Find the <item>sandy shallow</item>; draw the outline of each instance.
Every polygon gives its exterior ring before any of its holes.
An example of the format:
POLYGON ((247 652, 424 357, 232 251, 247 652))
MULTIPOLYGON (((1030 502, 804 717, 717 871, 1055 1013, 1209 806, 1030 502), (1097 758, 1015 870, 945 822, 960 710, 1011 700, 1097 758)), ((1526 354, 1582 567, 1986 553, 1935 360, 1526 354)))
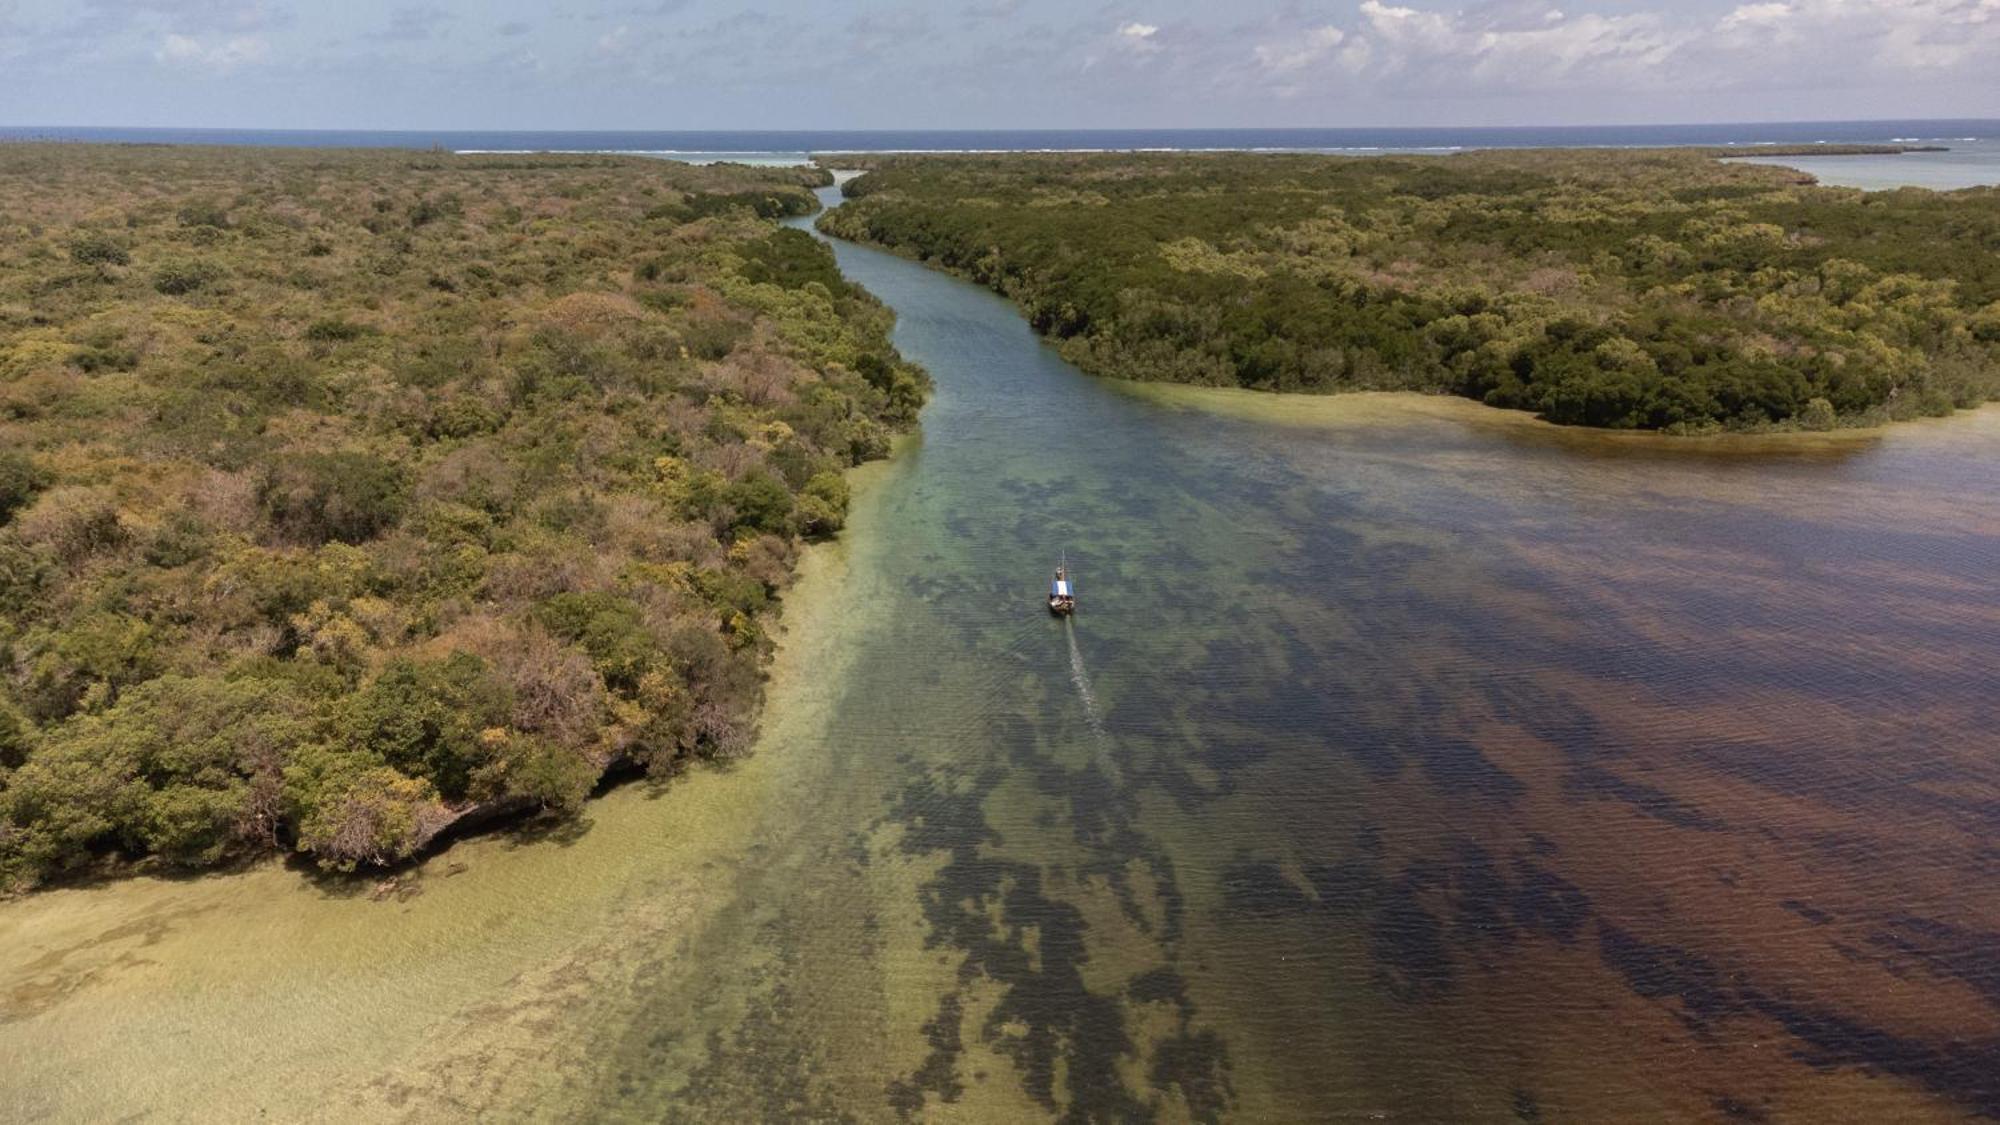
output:
POLYGON ((665 950, 734 900, 730 889, 766 847, 809 817, 815 779, 814 732, 838 701, 853 640, 849 556, 854 537, 866 535, 874 483, 892 468, 880 463, 856 472, 855 534, 805 551, 798 582, 785 596, 784 637, 772 669, 765 726, 754 754, 727 767, 695 769, 665 785, 629 784, 588 805, 581 821, 548 835, 502 833, 459 843, 401 876, 394 891, 377 897, 375 879, 329 879, 274 861, 243 872, 181 880, 144 877, 93 887, 54 890, 0 905, 0 1056, 7 1060, 0 1120, 114 1120, 136 1115, 178 1120, 300 1119, 522 1099, 589 1073, 551 1065, 567 1048, 546 1038, 643 973, 678 972, 665 950))
POLYGON ((862 473, 846 539, 811 552, 791 593, 758 749, 742 763, 614 792, 563 833, 472 840, 423 865, 391 896, 278 866, 184 882, 142 879, 0 904, 0 1120, 685 1120, 938 1118, 1552 1120, 1775 1119, 1949 1120, 1989 1096, 1968 1054, 2000 1039, 2000 1011, 1979 992, 1981 935, 2000 932, 2000 903, 1977 893, 1991 867, 1993 653, 2000 651, 1998 410, 1868 433, 1690 440, 1562 429, 1458 399, 1381 395, 1310 398, 1109 383, 1070 370, 998 299, 905 262, 843 247, 843 267, 900 311, 899 346, 940 375, 923 438, 862 473), (1064 627, 1038 604, 1049 563, 1065 550, 1079 577, 1084 610, 1064 627))

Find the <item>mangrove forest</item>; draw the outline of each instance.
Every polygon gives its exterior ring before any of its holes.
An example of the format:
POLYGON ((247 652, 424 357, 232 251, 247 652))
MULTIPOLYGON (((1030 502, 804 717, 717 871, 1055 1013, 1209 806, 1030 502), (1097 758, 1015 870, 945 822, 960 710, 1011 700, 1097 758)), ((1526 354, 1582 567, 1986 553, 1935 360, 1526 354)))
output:
POLYGON ((1824 187, 1792 169, 1729 163, 1701 150, 1568 150, 1369 157, 1223 154, 1034 154, 859 157, 869 172, 845 186, 852 203, 824 215, 828 233, 876 244, 983 283, 1013 299, 1071 361, 1094 374, 1276 391, 1407 390, 1461 395, 1573 425, 1684 431, 1830 428, 1947 413, 2000 395, 2000 189, 1872 193, 1824 187))
POLYGON ((0 146, 0 890, 128 864, 196 868, 288 849, 341 869, 398 861, 468 819, 576 807, 609 772, 664 771, 745 748, 755 720, 774 612, 804 541, 838 531, 849 499, 844 469, 884 455, 924 401, 929 379, 890 347, 891 312, 842 277, 824 244, 773 219, 812 213, 818 170, 699 167, 636 158, 26 145, 0 146))

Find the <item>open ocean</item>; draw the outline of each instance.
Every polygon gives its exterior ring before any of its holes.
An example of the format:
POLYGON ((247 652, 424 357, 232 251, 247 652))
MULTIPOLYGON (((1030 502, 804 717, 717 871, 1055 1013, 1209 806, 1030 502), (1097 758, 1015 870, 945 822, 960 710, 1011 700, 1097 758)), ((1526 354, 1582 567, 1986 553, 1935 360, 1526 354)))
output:
POLYGON ((1476 148, 1720 145, 1738 146, 1910 142, 1947 144, 2000 139, 2000 120, 1905 120, 1859 122, 1474 128, 1173 129, 949 131, 518 131, 242 130, 234 129, 0 126, 0 140, 60 140, 119 143, 257 145, 295 147, 393 147, 471 151, 581 151, 633 153, 694 160, 801 161, 814 152, 1107 150, 1250 150, 1336 152, 1441 151, 1476 148))
POLYGON ((1875 190, 1911 186, 1945 190, 2000 184, 2000 119, 1678 125, 1426 128, 822 131, 412 131, 0 126, 0 140, 150 144, 441 149, 462 152, 592 152, 625 154, 698 163, 729 162, 779 166, 807 164, 815 153, 1144 150, 1301 152, 1338 154, 1439 153, 1492 148, 1717 146, 1740 147, 1753 159, 1759 147, 1893 143, 1941 146, 1950 151, 1889 156, 1786 157, 1783 164, 1808 171, 1825 184, 1875 190))

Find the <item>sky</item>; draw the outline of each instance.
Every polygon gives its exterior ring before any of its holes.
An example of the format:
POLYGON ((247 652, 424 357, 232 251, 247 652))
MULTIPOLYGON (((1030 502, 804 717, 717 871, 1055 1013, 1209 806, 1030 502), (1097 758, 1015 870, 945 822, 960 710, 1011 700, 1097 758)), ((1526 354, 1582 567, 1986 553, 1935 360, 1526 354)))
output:
POLYGON ((1417 0, 930 0, 833 0, 744 3, 686 0, 0 0, 0 124, 373 129, 925 129, 1499 125, 2000 117, 2000 0, 1497 0, 1456 4, 1417 0))

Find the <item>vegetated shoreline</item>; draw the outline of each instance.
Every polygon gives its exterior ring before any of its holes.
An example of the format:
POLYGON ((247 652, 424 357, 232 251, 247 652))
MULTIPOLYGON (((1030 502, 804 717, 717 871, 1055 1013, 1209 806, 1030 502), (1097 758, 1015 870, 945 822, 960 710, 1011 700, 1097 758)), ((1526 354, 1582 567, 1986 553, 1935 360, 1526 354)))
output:
POLYGON ((1720 159, 1813 156, 1870 156, 1952 152, 1948 145, 1866 144, 1800 144, 1774 143, 1767 145, 1692 145, 1661 148, 1654 146, 1585 146, 1574 149, 1498 148, 1468 148, 1447 153, 1424 150, 1401 151, 1388 148, 1379 152, 1320 152, 1312 150, 1126 149, 968 150, 964 151, 908 152, 889 151, 861 152, 832 151, 808 153, 808 159, 821 169, 866 172, 886 161, 907 157, 979 155, 1116 155, 1122 153, 1152 155, 1193 155, 1215 157, 1285 155, 1317 156, 1332 159, 1370 160, 1382 156, 1415 155, 1445 157, 1472 152, 1599 151, 1622 152, 1671 151, 1720 159))
MULTIPOLYGON (((541 826, 556 828, 584 809, 561 813, 519 798, 503 798, 456 810, 451 820, 411 853, 387 862, 359 864, 350 871, 322 867, 307 853, 294 848, 243 854, 223 863, 196 868, 173 865, 156 855, 104 857, 96 864, 49 879, 27 889, 0 887, 0 905, 49 893, 106 887, 131 879, 189 881, 225 878, 267 868, 281 868, 315 884, 345 889, 367 887, 376 899, 408 893, 406 877, 451 854, 458 846, 515 833, 532 834, 541 826)), ((590 793, 584 808, 630 787, 650 787, 660 795, 670 794, 678 781, 694 771, 730 772, 742 758, 754 753, 778 711, 771 703, 769 688, 782 686, 783 677, 805 674, 791 664, 799 650, 813 642, 800 628, 835 628, 840 622, 826 619, 822 606, 834 596, 841 563, 861 544, 850 527, 804 544, 793 567, 790 585, 774 600, 778 611, 767 619, 776 641, 760 667, 767 690, 750 716, 749 747, 739 756, 678 762, 668 773, 650 774, 644 763, 630 758, 611 762, 590 793)), ((881 476, 906 458, 910 446, 923 441, 920 427, 895 434, 887 454, 845 470, 856 503, 868 498, 881 476)))
POLYGON ((1447 393, 1386 390, 1351 390, 1323 394, 1279 392, 1103 377, 1119 392, 1165 409, 1201 412, 1275 426, 1317 429, 1390 426, 1444 422, 1551 442, 1579 451, 1642 451, 1662 454, 1764 456, 1851 452, 1873 447, 1887 437, 1932 426, 1948 426, 1981 415, 2000 416, 2000 401, 1977 405, 1943 416, 1928 416, 1819 430, 1773 428, 1765 431, 1723 430, 1699 433, 1610 429, 1562 425, 1523 410, 1492 406, 1447 393))
MULTIPOLYGON (((1613 429, 1556 423, 1530 410, 1492 405, 1445 392, 1364 388, 1337 388, 1321 391, 1282 391, 1133 379, 1083 372, 1087 377, 1103 379, 1130 393, 1183 408, 1208 409, 1232 399, 1298 404, 1327 403, 1349 400, 1395 404, 1410 410, 1411 416, 1437 417, 1436 404, 1450 404, 1451 412, 1469 421, 1479 416, 1552 434, 1573 433, 1637 443, 1655 442, 1692 447, 1706 443, 1733 443, 1741 447, 1760 441, 1810 443, 1851 437, 1865 441, 1898 427, 1940 421, 1953 415, 1900 418, 1842 418, 1828 429, 1809 429, 1799 425, 1773 424, 1759 428, 1723 428, 1672 430, 1613 429), (1214 396, 1206 405, 1199 399, 1214 396)), ((874 241, 856 242, 976 286, 977 277, 893 244, 874 241)), ((2000 403, 1989 403, 1958 409, 1955 415, 2000 407, 2000 403)), ((1285 419, 1263 416, 1258 421, 1285 425, 1285 419)), ((1057 342, 1041 335, 1043 344, 1054 348, 1057 342)), ((1322 424, 1325 418, 1314 418, 1304 424, 1322 424)))
MULTIPOLYGON (((515 829, 538 820, 557 822, 564 816, 522 798, 504 798, 459 810, 452 820, 410 854, 389 862, 363 866, 352 872, 318 871, 308 856, 295 850, 278 857, 248 857, 243 869, 274 861, 323 879, 381 880, 382 890, 394 889, 398 877, 445 854, 457 843, 515 829)), ((792 629, 806 599, 827 596, 827 591, 808 588, 806 583, 823 569, 829 556, 852 550, 852 530, 844 525, 835 532, 804 542, 784 590, 772 596, 778 611, 766 621, 778 638, 760 662, 760 672, 767 689, 788 648, 800 644, 792 629)), ((592 802, 630 784, 648 784, 667 787, 690 768, 728 769, 735 756, 677 763, 665 774, 650 773, 645 763, 630 757, 610 761, 587 799, 592 802)), ((851 488, 851 499, 859 499, 882 471, 904 455, 911 443, 922 440, 920 424, 893 434, 885 455, 846 468, 841 475, 851 488)), ((748 718, 745 754, 753 753, 771 713, 768 691, 760 695, 748 718)), ((145 867, 158 862, 155 856, 133 861, 131 871, 106 874, 98 881, 113 881, 128 874, 160 874, 145 867)), ((231 870, 216 868, 194 873, 194 877, 231 870)), ((830 170, 823 186, 833 186, 830 170)))
MULTIPOLYGON (((94 863, 23 888, 0 885, 0 904, 51 891, 89 889, 133 878, 189 880, 228 876, 268 866, 281 866, 311 880, 348 885, 375 884, 377 897, 396 891, 402 876, 448 854, 456 844, 525 829, 538 822, 557 825, 581 810, 554 810, 527 796, 509 796, 456 808, 412 851, 385 861, 362 861, 346 871, 319 866, 289 833, 279 833, 280 850, 242 854, 220 863, 196 868, 174 865, 154 853, 131 858, 114 852, 94 863)), ((771 598, 777 610, 764 620, 777 639, 760 663, 760 675, 768 688, 787 648, 801 643, 792 630, 806 599, 828 596, 807 586, 829 557, 852 549, 852 534, 846 527, 802 544, 785 589, 771 598)), ((676 779, 693 769, 728 770, 739 754, 728 757, 677 761, 666 772, 654 773, 639 759, 627 755, 608 761, 585 801, 590 804, 634 784, 670 788, 676 779)), ((883 469, 900 459, 922 433, 915 426, 892 437, 887 455, 844 469, 842 476, 858 500, 883 469)), ((753 753, 772 711, 765 693, 746 717, 746 754, 753 753)))
MULTIPOLYGON (((380 874, 545 810, 569 811, 642 773, 661 778, 742 753, 758 733, 788 589, 819 541, 838 539, 858 468, 894 455, 927 393, 928 377, 893 351, 893 310, 841 277, 830 249, 769 220, 814 213, 824 171, 687 166, 612 156, 492 159, 417 152, 64 146, 10 146, 0 183, 37 220, 12 258, 19 292, 55 293, 29 331, 0 334, 0 525, 0 894, 147 874, 176 877, 257 865, 276 855, 380 874), (101 618, 148 647, 115 662, 62 646, 101 618), (253 490, 225 511, 199 502, 228 471, 253 490), (87 535, 67 534, 82 503, 87 535)), ((21 305, 1 303, 0 327, 18 330, 21 305)))
MULTIPOLYGON (((1400 183, 1423 200, 1436 200, 1441 193, 1477 191, 1481 176, 1491 181, 1546 174, 1542 192, 1559 183, 1556 207, 1594 204, 1589 191, 1608 191, 1609 208, 1632 207, 1635 200, 1670 201, 1666 191, 1686 192, 1684 199, 1751 197, 1760 190, 1766 200, 1786 200, 1789 189, 1823 194, 1790 197, 1796 211, 1820 206, 1828 223, 1855 222, 1833 210, 1843 198, 1895 197, 1897 193, 1824 188, 1812 173, 1782 165, 1740 163, 1737 158, 1795 155, 1896 155, 1913 152, 1950 151, 1942 146, 1888 145, 1778 145, 1751 151, 1708 146, 1622 149, 1492 149, 1450 154, 1129 154, 1129 160, 1097 153, 1081 159, 1065 154, 1004 154, 974 158, 932 155, 855 154, 818 156, 819 166, 859 170, 864 174, 841 184, 843 194, 865 206, 822 214, 818 226, 826 233, 883 250, 988 288, 1011 300, 1039 332, 1086 372, 1108 378, 1135 378, 1121 371, 1138 355, 1165 373, 1138 377, 1140 381, 1235 386, 1232 376, 1219 377, 1204 364, 1217 363, 1226 369, 1230 361, 1216 359, 1213 327, 1205 346, 1185 343, 1190 318, 1201 315, 1183 306, 1191 299, 1170 289, 1127 289, 1119 301, 1136 291, 1153 304, 1142 316, 1174 318, 1179 323, 1148 339, 1143 330, 1126 342, 1105 335, 1106 316, 1121 304, 1106 300, 1106 292, 1123 284, 1142 286, 1159 274, 1126 257, 1107 267, 1099 252, 1112 248, 1064 243, 1064 232, 1077 233, 1078 216, 1015 221, 1011 227, 982 215, 1021 215, 1029 208, 1047 208, 1050 215, 1092 206, 1122 208, 1131 191, 1149 210, 1139 215, 1121 214, 1118 253, 1129 255, 1133 229, 1146 229, 1154 247, 1181 273, 1204 273, 1233 280, 1235 293, 1202 290, 1210 308, 1248 301, 1262 283, 1264 272, 1252 251, 1223 241, 1232 231, 1212 224, 1177 241, 1160 229, 1162 218, 1174 215, 1174 207, 1156 204, 1176 190, 1200 192, 1205 186, 1228 195, 1229 184, 1241 181, 1251 191, 1303 190, 1286 175, 1309 176, 1314 168, 1350 171, 1383 161, 1385 179, 1401 177, 1400 183), (1719 169, 1757 170, 1762 176, 1704 177, 1695 170, 1705 163, 1719 169), (1661 181, 1651 196, 1639 184, 1656 173, 1661 181), (1437 172, 1432 186, 1415 170, 1427 167, 1437 172), (1670 180, 1675 169, 1688 174, 1685 184, 1670 180), (1119 186, 1102 188, 1109 200, 1091 189, 1110 182, 1119 186), (1178 348, 1182 354, 1171 362, 1164 356, 1178 348), (866 205, 872 199, 880 204, 871 214, 866 205)), ((1883 331, 1907 352, 1886 362, 1869 349, 1893 350, 1872 334, 1884 318, 1865 324, 1842 323, 1845 335, 1827 345, 1810 336, 1769 340, 1774 349, 1758 345, 1748 363, 1767 370, 1736 371, 1708 390, 1697 385, 1692 394, 1710 396, 1708 405, 1694 408, 1690 419, 1678 402, 1667 411, 1655 404, 1652 422, 1647 422, 1635 396, 1622 405, 1582 406, 1577 402, 1603 392, 1587 382, 1656 377, 1654 343, 1636 331, 1648 354, 1641 354, 1619 332, 1626 317, 1655 316, 1670 327, 1661 331, 1686 361, 1678 340, 1697 340, 1726 322, 1691 304, 1693 286, 1710 284, 1711 275, 1696 275, 1677 299, 1689 308, 1660 310, 1632 308, 1587 312, 1564 329, 1587 341, 1605 337, 1639 366, 1596 356, 1608 376, 1591 374, 1581 390, 1538 390, 1530 395, 1494 356, 1479 355, 1473 378, 1462 367, 1452 378, 1496 389, 1482 391, 1434 385, 1435 376, 1395 376, 1396 364, 1353 382, 1300 380, 1280 362, 1267 368, 1262 379, 1242 378, 1242 384, 1263 393, 1319 395, 1378 390, 1399 390, 1456 395, 1566 426, 1608 431, 1633 430, 1691 437, 1735 433, 1770 436, 1795 432, 1818 433, 1839 430, 1872 430, 1890 423, 1946 415, 2000 398, 2000 383, 1991 354, 1992 343, 2000 340, 2000 302, 1962 310, 1949 344, 1930 327, 1915 331, 1901 325, 1883 331), (1569 394, 1571 417, 1552 416, 1552 410, 1510 401, 1553 393, 1569 394), (1789 405, 1746 406, 1739 403, 1777 403, 1796 393, 1789 405), (1788 378, 1796 385, 1779 393, 1771 388, 1788 378), (1270 385, 1266 380, 1304 382, 1307 386, 1270 385), (1831 354, 1808 363, 1822 346, 1831 354), (1857 366, 1842 366, 1857 355, 1865 356, 1857 366), (1885 384, 1887 389, 1862 390, 1862 385, 1885 384), (1673 327, 1675 316, 1687 321, 1686 327, 1673 327), (1809 380, 1813 391, 1798 391, 1809 380), (1931 332, 1930 343, 1917 342, 1931 332)), ((1936 294, 1960 283, 1950 271, 1940 275, 1893 261, 1870 270, 1849 262, 1829 261, 1823 267, 1861 278, 1857 286, 1880 280, 1868 298, 1887 304, 1896 285, 1936 289, 1925 300, 1949 305, 1936 294)), ((1718 212, 1695 211, 1696 223, 1733 223, 1729 237, 1755 232, 1755 237, 1789 238, 1794 246, 1826 241, 1813 234, 1809 217, 1804 230, 1791 230, 1743 216, 1727 205, 1718 212)), ((1728 262, 1747 280, 1754 271, 1778 272, 1784 266, 1756 264, 1759 254, 1774 264, 1779 256, 1738 246, 1704 253, 1728 262), (1752 264, 1735 265, 1737 257, 1752 264)), ((1951 192, 1920 192, 1968 208, 1981 206, 1994 190, 1974 187, 1951 192)), ((1576 252, 1566 259, 1548 252, 1551 264, 1594 272, 1604 259, 1601 249, 1596 263, 1576 252)), ((1521 207, 1521 198, 1505 193, 1524 189, 1498 187, 1487 205, 1521 207)), ((1490 276, 1469 288, 1490 287, 1473 305, 1489 310, 1496 307, 1490 276)), ((1837 283, 1814 275, 1810 265, 1804 270, 1811 295, 1824 283, 1830 297, 1837 283)), ((1747 319, 1722 330, 1753 335, 1770 329, 1747 319)), ((1753 302, 1765 281, 1752 284, 1728 281, 1751 294, 1728 299, 1753 302)), ((1671 253, 1686 253, 1660 240, 1643 224, 1644 241, 1671 253)), ((1992 290, 1991 277, 1964 275, 1968 288, 1992 290)), ((1427 347, 1421 327, 1395 345, 1427 347)), ((1239 203, 1245 214, 1271 211, 1266 200, 1239 203)), ((1458 300, 1440 291, 1412 291, 1431 302, 1458 300)), ((1287 345, 1287 333, 1282 326, 1259 339, 1287 345)), ((1247 225, 1235 228, 1236 233, 1269 239, 1270 229, 1252 232, 1247 225)), ((1298 312, 1297 284, 1286 290, 1293 314, 1298 312)), ((1574 365, 1576 357, 1557 349, 1553 359, 1574 365)), ((1501 288, 1497 301, 1506 302, 1521 296, 1501 288)), ((1614 271, 1606 289, 1629 282, 1614 271)), ((1435 262, 1406 263, 1436 273, 1435 262)), ((1679 399, 1686 393, 1669 386, 1666 399, 1679 399)), ((1385 292, 1393 296, 1402 283, 1391 279, 1385 292)), ((1364 332, 1382 332, 1379 315, 1364 332)), ((1296 365, 1306 344, 1300 343, 1289 362, 1296 365)), ((1080 236, 1086 244, 1096 237, 1086 226, 1080 236)), ((1350 298, 1342 296, 1326 306, 1336 310, 1350 298)), ((1933 221, 1904 215, 1903 223, 1933 221)), ((1240 336, 1232 339, 1236 349, 1248 346, 1240 336)), ((1660 286, 1657 276, 1643 284, 1660 286)), ((1729 362, 1743 363, 1741 352, 1729 362)), ((1118 325, 1114 336, 1128 334, 1118 325)), ((1788 310, 1779 317, 1801 316, 1788 310)))
MULTIPOLYGON (((666 773, 650 773, 645 763, 630 757, 610 762, 586 800, 593 803, 627 786, 644 785, 668 791, 687 772, 699 769, 727 771, 742 757, 755 753, 774 713, 769 691, 788 656, 805 641, 796 631, 801 617, 813 618, 816 602, 831 595, 826 572, 833 559, 844 556, 856 546, 853 529, 846 527, 802 544, 785 589, 772 597, 776 610, 764 622, 776 639, 759 666, 765 689, 747 718, 746 747, 740 754, 716 759, 680 760, 666 773)), ((361 866, 350 872, 321 870, 306 853, 295 850, 272 856, 252 856, 236 867, 217 867, 183 874, 196 878, 278 862, 313 879, 378 883, 378 894, 395 890, 400 877, 448 853, 459 843, 527 828, 539 821, 554 826, 582 810, 557 812, 518 797, 466 808, 415 851, 391 862, 361 866)), ((886 455, 847 468, 841 475, 851 488, 851 501, 863 499, 881 474, 904 457, 910 445, 921 440, 921 427, 914 426, 893 436, 886 455)), ((163 875, 156 856, 130 862, 128 870, 114 871, 72 884, 53 884, 27 893, 63 886, 110 882, 132 875, 163 875)), ((0 891, 0 901, 16 896, 0 891)))
POLYGON ((1906 145, 1900 144, 1878 145, 1855 144, 1811 145, 1774 144, 1770 146, 1695 146, 1692 150, 1716 159, 1724 160, 1746 158, 1821 156, 1861 156, 1941 153, 1953 151, 1949 145, 1906 145))

